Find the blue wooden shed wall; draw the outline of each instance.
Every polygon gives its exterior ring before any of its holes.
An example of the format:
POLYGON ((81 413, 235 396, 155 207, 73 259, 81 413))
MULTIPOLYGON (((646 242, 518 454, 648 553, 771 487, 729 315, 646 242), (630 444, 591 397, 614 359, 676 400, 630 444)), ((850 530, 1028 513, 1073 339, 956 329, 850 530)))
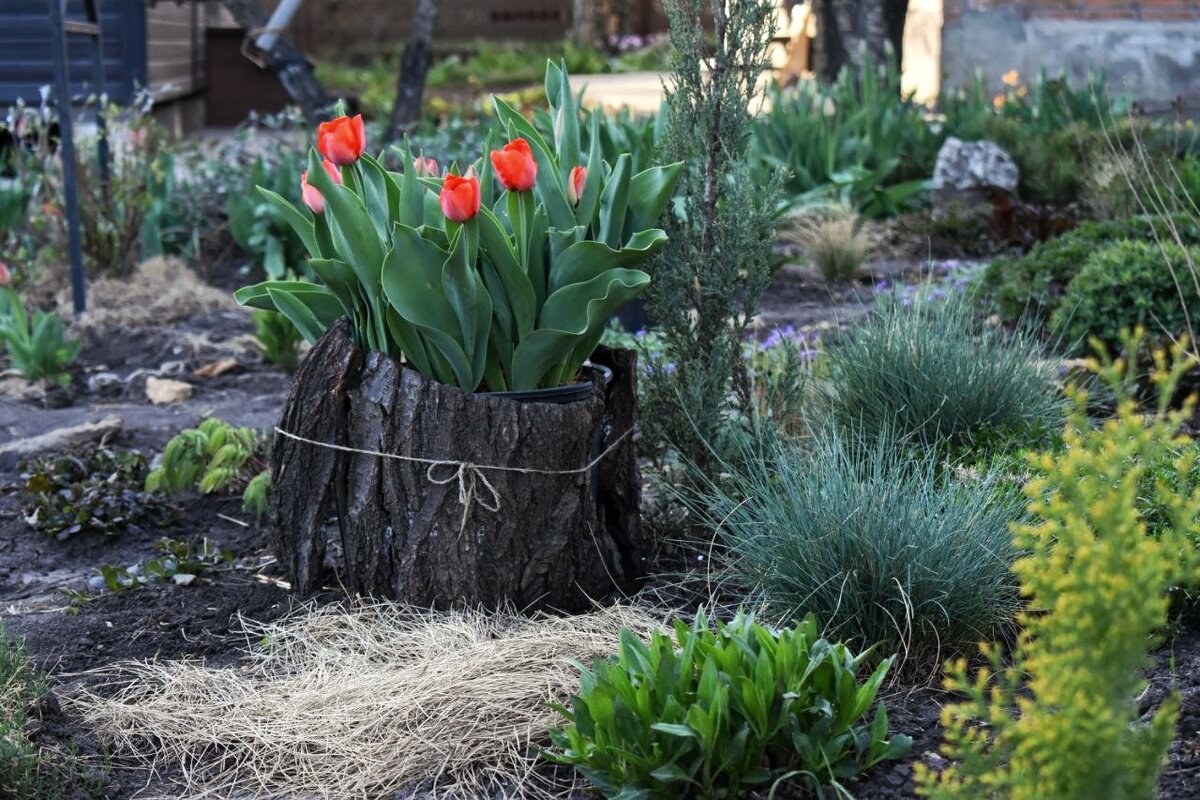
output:
MULTIPOLYGON (((30 103, 38 103, 40 86, 53 83, 53 66, 47 0, 1 0, 0 5, 0 105, 6 106, 21 98, 30 103)), ((104 39, 105 89, 111 100, 122 103, 130 100, 136 88, 146 85, 146 29, 144 0, 99 0, 104 39)), ((91 41, 86 37, 71 34, 67 37, 72 91, 76 99, 93 91, 91 41)), ((83 0, 68 0, 66 15, 68 19, 84 19, 83 0)))

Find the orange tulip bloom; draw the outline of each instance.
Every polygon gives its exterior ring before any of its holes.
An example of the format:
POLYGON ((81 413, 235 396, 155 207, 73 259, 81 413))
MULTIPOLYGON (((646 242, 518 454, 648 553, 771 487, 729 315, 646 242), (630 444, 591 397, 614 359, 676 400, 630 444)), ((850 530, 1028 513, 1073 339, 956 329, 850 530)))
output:
POLYGON ((346 166, 352 164, 363 154, 365 147, 365 131, 362 116, 357 114, 354 118, 343 116, 320 124, 318 128, 317 149, 323 156, 339 166, 346 166))
POLYGON ((567 188, 567 194, 569 202, 573 205, 577 205, 581 199, 586 182, 587 174, 587 169, 582 166, 576 166, 571 169, 570 177, 567 188))
MULTIPOLYGON (((301 173, 301 190, 303 203, 315 214, 322 214, 324 209, 324 197, 318 190, 307 182, 307 170, 301 173)), ((339 168, 331 161, 326 158, 322 165, 335 184, 341 185, 342 179, 339 168)))
POLYGON ((444 215, 449 219, 456 222, 464 223, 472 219, 478 213, 481 201, 479 181, 476 175, 462 176, 446 175, 439 197, 440 205, 444 215))
POLYGON ((528 143, 524 138, 517 138, 505 145, 502 150, 493 150, 490 155, 493 167, 500 182, 507 190, 517 192, 529 191, 535 185, 538 167, 528 143))

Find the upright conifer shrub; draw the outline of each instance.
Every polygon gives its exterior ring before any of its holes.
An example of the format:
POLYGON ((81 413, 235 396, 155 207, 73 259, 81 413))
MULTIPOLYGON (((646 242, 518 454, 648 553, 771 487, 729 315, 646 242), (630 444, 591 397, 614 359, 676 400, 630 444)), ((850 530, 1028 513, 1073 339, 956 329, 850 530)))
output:
POLYGON ((749 399, 740 343, 769 278, 778 178, 767 185, 754 185, 748 156, 753 108, 760 100, 756 84, 766 65, 766 52, 773 33, 775 4, 770 0, 665 0, 673 49, 673 84, 667 88, 668 126, 663 146, 667 160, 684 162, 685 168, 665 223, 670 239, 654 269, 648 304, 651 315, 660 322, 666 347, 665 364, 652 366, 644 393, 643 425, 652 439, 675 449, 685 459, 705 471, 711 460, 709 446, 717 442, 734 406, 749 399), (702 4, 707 2, 714 22, 710 33, 701 25, 702 4))
MULTIPOLYGON (((1156 481, 1152 500, 1166 510, 1169 523, 1151 535, 1137 505, 1147 471, 1167 460, 1180 475, 1191 471, 1196 457, 1178 430, 1196 407, 1190 398, 1181 411, 1168 412, 1166 403, 1193 360, 1185 355, 1187 342, 1178 342, 1171 357, 1158 351, 1153 376, 1161 397, 1158 413, 1145 418, 1133 404, 1128 376, 1138 372, 1120 362, 1096 368, 1122 399, 1115 418, 1093 428, 1085 415, 1085 395, 1076 393, 1076 409, 1064 431, 1064 452, 1033 455, 1029 462, 1036 475, 1025 488, 1033 521, 1015 527, 1014 546, 1026 554, 1013 565, 1029 609, 1020 619, 1024 630, 1008 663, 996 645, 983 648, 991 666, 970 674, 964 660, 950 664, 946 687, 967 697, 943 709, 944 753, 957 763, 936 775, 919 763, 915 765, 921 795, 934 799, 1083 800, 1139 800, 1153 797, 1179 710, 1179 697, 1174 691, 1148 720, 1140 719, 1136 699, 1146 687, 1147 649, 1167 622, 1169 588, 1196 575, 1196 554, 1193 539, 1200 516, 1200 489, 1181 494, 1169 481, 1156 481)), ((1137 353, 1137 340, 1127 340, 1128 352, 1137 353)))

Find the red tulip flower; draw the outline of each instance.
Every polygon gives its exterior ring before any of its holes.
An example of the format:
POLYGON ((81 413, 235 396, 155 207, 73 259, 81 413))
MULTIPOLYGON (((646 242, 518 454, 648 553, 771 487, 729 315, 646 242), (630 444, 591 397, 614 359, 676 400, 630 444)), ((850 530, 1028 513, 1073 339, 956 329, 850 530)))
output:
POLYGON ((577 205, 581 199, 586 182, 587 174, 587 169, 582 166, 574 166, 571 171, 567 187, 567 196, 571 205, 577 205))
MULTIPOLYGON (((301 173, 301 189, 303 203, 315 214, 322 214, 324 209, 324 197, 318 190, 307 182, 307 170, 301 173)), ((327 159, 322 162, 324 168, 334 183, 340 185, 342 181, 340 170, 332 161, 327 159)))
POLYGON ((318 128, 317 149, 323 156, 339 166, 346 166, 354 163, 363 154, 365 147, 365 131, 362 116, 357 114, 354 118, 343 116, 320 124, 318 128))
POLYGON ((6 286, 10 285, 12 280, 10 271, 6 263, 0 260, 0 286, 6 286))
POLYGON ((435 159, 419 156, 414 159, 414 168, 415 172, 418 177, 438 177, 440 173, 440 168, 435 159))
POLYGON ((528 143, 524 138, 517 138, 505 145, 502 150, 494 150, 490 153, 492 165, 500 182, 508 191, 519 192, 529 191, 535 185, 538 167, 528 143))
POLYGON ((476 175, 464 176, 446 175, 439 197, 440 205, 444 215, 449 219, 455 222, 464 223, 475 217, 479 210, 481 201, 479 181, 476 175))

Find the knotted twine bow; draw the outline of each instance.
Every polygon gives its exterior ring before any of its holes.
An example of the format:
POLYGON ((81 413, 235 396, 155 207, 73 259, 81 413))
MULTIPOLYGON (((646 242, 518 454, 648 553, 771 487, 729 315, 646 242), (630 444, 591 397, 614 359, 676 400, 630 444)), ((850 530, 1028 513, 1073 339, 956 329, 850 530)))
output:
POLYGON ((464 530, 469 513, 473 504, 477 503, 486 510, 495 513, 501 509, 501 497, 499 492, 487 477, 485 471, 558 476, 586 473, 602 461, 633 431, 632 427, 622 433, 598 455, 582 467, 571 469, 544 469, 482 464, 451 459, 435 459, 369 450, 313 440, 284 430, 276 425, 274 432, 287 438, 310 445, 338 451, 427 465, 426 479, 435 485, 444 486, 457 483, 459 503, 463 508, 459 534, 464 530), (438 471, 444 468, 450 468, 451 472, 439 478, 438 471), (480 496, 480 488, 487 494, 480 496))

